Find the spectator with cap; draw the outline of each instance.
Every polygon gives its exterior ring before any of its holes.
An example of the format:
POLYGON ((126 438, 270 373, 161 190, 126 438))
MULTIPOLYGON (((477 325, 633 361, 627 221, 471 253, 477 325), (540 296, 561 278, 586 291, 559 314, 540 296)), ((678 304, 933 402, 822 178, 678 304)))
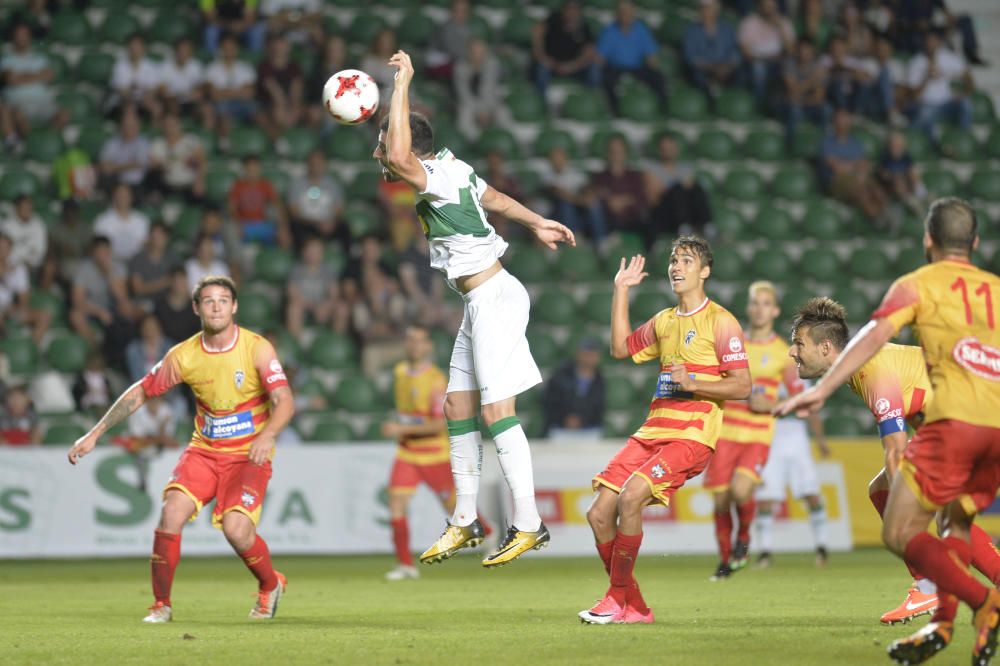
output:
POLYGON ((699 0, 699 21, 691 22, 685 29, 683 39, 683 58, 692 79, 696 86, 711 97, 715 97, 721 87, 733 83, 739 74, 740 53, 736 38, 736 31, 729 21, 719 16, 720 9, 718 0, 699 0))
POLYGON ((544 20, 534 24, 532 34, 532 52, 534 81, 544 100, 551 77, 574 78, 594 88, 600 84, 600 69, 598 65, 594 37, 583 15, 580 0, 567 0, 544 20))
POLYGON ((555 371, 546 384, 543 399, 544 433, 550 437, 575 436, 600 437, 605 414, 605 383, 599 367, 602 346, 596 338, 585 337, 578 344, 574 358, 555 371))
POLYGON ((666 82, 655 61, 658 46, 651 32, 644 22, 635 18, 635 7, 631 0, 618 0, 616 5, 615 20, 603 29, 598 39, 597 46, 600 61, 603 65, 603 83, 614 115, 620 115, 617 84, 622 75, 628 74, 649 86, 660 100, 661 104, 666 105, 666 82))
POLYGON ((21 194, 15 199, 12 213, 5 217, 0 225, 0 229, 12 242, 10 261, 12 265, 23 264, 30 273, 37 271, 40 267, 46 254, 48 245, 48 232, 44 222, 35 212, 32 197, 26 194, 21 194))

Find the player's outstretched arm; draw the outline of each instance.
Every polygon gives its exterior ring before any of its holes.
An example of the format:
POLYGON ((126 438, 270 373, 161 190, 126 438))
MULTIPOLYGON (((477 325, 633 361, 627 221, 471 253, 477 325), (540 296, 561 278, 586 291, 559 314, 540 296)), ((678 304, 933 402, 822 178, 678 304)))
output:
POLYGON ((630 357, 627 341, 632 331, 630 323, 629 310, 629 289, 641 283, 649 274, 644 272, 645 260, 643 255, 633 255, 627 265, 624 256, 620 262, 620 267, 614 279, 614 286, 611 317, 611 355, 618 360, 630 357))
POLYGON ((558 243, 562 242, 574 247, 576 243, 574 234, 569 228, 554 220, 544 218, 510 197, 487 185, 486 190, 480 199, 480 203, 485 211, 501 215, 528 228, 549 248, 555 250, 558 243))
POLYGON ((68 452, 68 458, 70 463, 75 465, 79 459, 94 449, 99 438, 110 429, 125 419, 145 403, 147 396, 141 380, 128 388, 115 402, 107 412, 89 432, 77 440, 68 452))
POLYGON ((386 133, 385 159, 389 169, 400 178, 420 192, 427 189, 427 175, 417 156, 412 151, 412 136, 410 126, 410 106, 408 94, 414 71, 409 55, 400 50, 390 58, 389 65, 397 68, 389 112, 389 121, 386 133))

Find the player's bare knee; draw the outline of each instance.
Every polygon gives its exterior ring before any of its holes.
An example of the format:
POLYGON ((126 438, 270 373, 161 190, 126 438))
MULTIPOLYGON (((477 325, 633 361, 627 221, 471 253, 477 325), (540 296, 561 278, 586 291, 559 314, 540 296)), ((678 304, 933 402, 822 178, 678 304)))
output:
POLYGON ((642 509, 647 503, 649 498, 647 493, 639 486, 635 484, 627 484, 619 495, 618 502, 618 510, 621 515, 634 516, 641 513, 642 509))
POLYGON ((475 406, 468 396, 453 393, 448 393, 443 404, 443 412, 447 421, 455 421, 467 419, 475 417, 475 406))
POLYGON ((587 511, 586 517, 588 522, 594 531, 606 531, 612 527, 615 519, 615 504, 606 504, 598 502, 594 502, 587 511))
POLYGON ((481 412, 483 421, 485 425, 489 426, 504 418, 516 415, 513 402, 505 400, 495 403, 487 404, 481 406, 481 412))
POLYGON ((255 540, 255 527, 252 521, 246 516, 237 512, 231 512, 224 515, 222 523, 222 530, 228 542, 239 552, 243 552, 251 547, 255 540))

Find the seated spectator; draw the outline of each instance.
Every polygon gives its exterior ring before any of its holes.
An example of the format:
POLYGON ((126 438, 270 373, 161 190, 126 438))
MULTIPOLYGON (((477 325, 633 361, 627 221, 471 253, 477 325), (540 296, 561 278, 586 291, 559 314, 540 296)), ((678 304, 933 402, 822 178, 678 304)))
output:
POLYGON ((877 99, 877 85, 876 78, 878 71, 877 61, 871 58, 862 59, 850 54, 847 43, 841 36, 837 35, 830 40, 827 54, 820 61, 827 72, 828 82, 828 100, 836 108, 843 108, 855 113, 872 106, 872 98, 877 99))
POLYGON ((886 196, 876 179, 861 142, 851 134, 852 119, 850 113, 844 109, 838 109, 833 116, 833 132, 824 139, 820 150, 821 176, 833 197, 858 209, 872 222, 879 221, 888 204, 886 196))
POLYGON ((905 52, 914 53, 921 49, 922 37, 928 31, 943 28, 947 35, 953 35, 956 31, 962 42, 962 49, 965 59, 973 65, 986 65, 979 55, 979 45, 972 18, 968 15, 955 15, 948 8, 945 0, 910 0, 908 1, 895 3, 893 17, 896 46, 905 52))
POLYGON ((791 51, 794 45, 795 37, 794 29, 790 21, 780 13, 776 0, 757 0, 757 11, 747 15, 740 21, 737 39, 747 68, 752 91, 760 108, 765 109, 769 87, 780 79, 780 66, 782 61, 791 51))
POLYGON ((48 230, 41 218, 34 212, 33 198, 25 193, 15 198, 13 213, 4 217, 0 225, 0 231, 10 239, 12 246, 9 262, 13 265, 24 265, 31 274, 40 268, 46 254, 48 245, 48 230))
POLYGON ((652 204, 652 223, 657 233, 673 236, 690 233, 704 234, 704 228, 711 220, 711 210, 707 194, 696 179, 693 167, 688 163, 679 160, 680 148, 676 138, 665 133, 658 139, 657 154, 658 159, 649 163, 645 171, 647 199, 652 204))
POLYGON ((76 201, 70 199, 63 201, 60 218, 53 230, 50 244, 50 250, 54 255, 60 270, 60 278, 67 282, 72 279, 79 261, 83 259, 93 237, 93 231, 91 225, 83 222, 79 206, 76 201))
MULTIPOLYGON (((317 58, 309 76, 307 90, 312 91, 321 91, 330 77, 337 72, 349 68, 347 45, 342 35, 336 34, 328 37, 324 44, 321 57, 317 58)), ((334 127, 335 123, 322 104, 322 96, 318 94, 309 94, 307 98, 308 108, 307 112, 308 124, 313 127, 322 126, 329 128, 334 127)))
POLYGON ((300 249, 307 238, 314 235, 326 241, 335 240, 346 250, 350 243, 350 230, 341 218, 344 207, 344 197, 343 190, 337 182, 327 171, 325 156, 321 150, 317 149, 310 152, 308 157, 305 175, 294 179, 289 188, 288 198, 289 226, 295 247, 300 249))
POLYGON ((8 325, 15 323, 30 327, 33 341, 38 345, 50 326, 52 317, 49 310, 32 308, 30 304, 31 279, 24 263, 15 263, 11 260, 12 246, 11 238, 0 231, 0 338, 10 333, 8 325))
POLYGON ((605 169, 591 177, 591 188, 603 208, 607 228, 609 233, 625 231, 637 233, 645 239, 648 247, 654 242, 653 233, 647 223, 648 205, 646 198, 645 180, 642 172, 628 167, 628 147, 624 138, 620 136, 614 136, 607 143, 605 169))
POLYGON ((416 235, 411 238, 410 245, 398 255, 398 275, 401 288, 407 302, 407 318, 429 328, 440 327, 451 329, 450 319, 457 309, 444 300, 445 281, 441 280, 438 272, 430 266, 429 255, 429 245, 425 238, 416 235))
POLYGON ((78 410, 97 414, 104 413, 110 405, 114 396, 111 387, 105 360, 101 354, 92 352, 87 357, 84 368, 75 377, 72 389, 72 393, 78 410))
POLYGON ((228 196, 229 213, 231 218, 238 223, 243 242, 253 242, 269 245, 280 244, 287 247, 289 233, 281 200, 273 184, 262 175, 260 161, 256 155, 250 155, 243 159, 244 172, 233 184, 228 196))
POLYGON ((368 50, 363 57, 361 61, 360 69, 370 75, 379 86, 381 99, 386 100, 391 99, 396 69, 388 64, 388 59, 398 50, 396 35, 392 28, 384 28, 377 32, 368 50))
POLYGON ((245 269, 244 262, 244 249, 241 242, 240 230, 233 221, 226 218, 222 215, 218 208, 211 207, 204 210, 198 234, 209 237, 213 242, 215 259, 222 261, 228 266, 230 276, 238 283, 245 269))
POLYGON ((53 165, 52 172, 58 195, 60 200, 89 200, 94 198, 98 181, 98 176, 96 168, 92 162, 89 154, 78 146, 69 146, 62 154, 57 157, 53 165))
POLYGON ((214 241, 208 235, 200 235, 195 243, 192 257, 184 263, 188 284, 196 285, 204 276, 215 275, 229 276, 229 268, 225 262, 215 258, 215 248, 214 241))
POLYGON ((599 246, 607 235, 604 211, 599 200, 588 187, 588 176, 571 164, 565 151, 559 147, 555 147, 549 152, 547 169, 542 176, 542 182, 548 195, 552 210, 551 215, 576 233, 584 233, 599 246))
POLYGON ((804 38, 809 40, 815 45, 818 51, 824 51, 833 32, 833 23, 827 15, 824 5, 824 0, 803 0, 799 6, 799 15, 795 27, 796 33, 800 39, 804 38))
POLYGON ((889 195, 904 204, 916 215, 922 215, 925 209, 923 200, 928 195, 919 172, 907 149, 905 136, 899 132, 893 132, 889 137, 886 148, 878 164, 876 174, 879 181, 889 195))
POLYGON ((133 207, 133 197, 131 187, 120 182, 112 191, 112 206, 98 216, 94 223, 94 233, 109 239, 113 249, 113 259, 124 266, 139 253, 149 236, 150 222, 146 215, 133 207))
POLYGON ((304 84, 303 75, 298 64, 290 59, 290 46, 288 40, 279 34, 269 40, 266 57, 259 65, 257 71, 257 100, 261 112, 260 116, 261 124, 272 140, 277 140, 283 131, 298 124, 303 114, 304 84))
POLYGON ((169 231, 165 224, 159 221, 152 224, 147 240, 142 250, 128 262, 128 278, 130 290, 138 305, 146 311, 151 311, 155 301, 167 292, 170 284, 170 271, 181 262, 168 247, 169 239, 169 231))
POLYGON ((938 135, 937 126, 941 120, 950 119, 962 128, 969 129, 972 121, 972 105, 970 96, 973 89, 971 73, 964 59, 947 48, 942 42, 940 34, 932 31, 925 36, 924 51, 911 59, 908 65, 908 81, 915 100, 913 112, 914 125, 935 141, 938 135))
POLYGON ((142 492, 146 491, 148 481, 149 463, 152 457, 166 448, 176 448, 180 446, 175 436, 180 420, 172 401, 166 397, 148 398, 129 418, 127 424, 127 434, 113 439, 114 443, 124 447, 129 453, 135 456, 139 472, 139 480, 138 489, 142 492))
POLYGON ((220 149, 229 150, 228 137, 232 121, 245 122, 255 118, 258 110, 255 101, 256 72, 252 66, 239 59, 239 49, 236 39, 231 35, 225 35, 222 40, 219 55, 206 70, 205 79, 209 86, 209 97, 212 101, 219 120, 220 149))
POLYGON ((15 446, 22 446, 42 443, 42 432, 38 416, 35 410, 27 390, 24 386, 15 386, 8 389, 4 397, 4 404, 0 412, 0 445, 15 446))
POLYGON ((109 99, 109 110, 114 111, 128 104, 133 104, 156 123, 160 120, 161 108, 157 93, 161 83, 161 68, 146 56, 145 42, 141 34, 135 33, 128 38, 124 52, 117 59, 113 68, 110 86, 114 94, 109 99))
POLYGON ((804 119, 826 128, 829 121, 831 110, 826 102, 827 88, 827 70, 817 57, 814 45, 808 39, 800 39, 797 44, 794 58, 789 58, 784 67, 784 79, 787 98, 786 133, 786 143, 789 148, 793 146, 797 128, 804 119))
POLYGON ((866 24, 858 7, 854 2, 846 2, 841 7, 839 22, 839 31, 845 41, 849 55, 858 59, 870 58, 874 52, 874 36, 870 27, 866 24))
POLYGON ((546 19, 535 24, 532 34, 532 52, 534 81, 544 100, 551 77, 575 78, 594 88, 600 84, 600 68, 598 64, 594 36, 584 18, 579 0, 566 0, 559 9, 552 12, 546 19))
POLYGON ((160 65, 159 79, 161 94, 164 99, 167 113, 177 115, 194 113, 204 96, 205 71, 201 61, 194 57, 194 47, 190 38, 185 36, 175 42, 172 56, 160 65))
POLYGON ((467 0, 453 0, 448 17, 439 28, 431 45, 426 55, 425 62, 428 76, 445 81, 451 80, 454 65, 466 56, 469 41, 473 36, 473 31, 470 23, 471 13, 471 3, 467 0))
POLYGON ((171 279, 169 291, 157 300, 154 306, 154 313, 166 338, 177 342, 186 340, 202 329, 200 320, 193 310, 192 299, 192 288, 187 279, 187 272, 184 267, 180 266, 173 269, 171 273, 171 279))
POLYGON ((291 273, 286 288, 287 305, 286 310, 286 325, 289 332, 296 337, 300 336, 306 323, 310 322, 319 326, 328 326, 331 322, 337 300, 337 275, 324 262, 324 248, 323 241, 314 235, 305 241, 301 254, 301 262, 296 264, 291 273))
POLYGON ((718 0, 699 0, 700 21, 690 23, 684 31, 683 44, 683 58, 695 85, 712 98, 716 97, 720 88, 733 82, 739 75, 740 56, 735 30, 728 20, 719 18, 720 9, 718 0))
POLYGON ((150 165, 150 145, 148 140, 140 134, 140 124, 138 115, 133 106, 127 106, 123 109, 119 133, 107 139, 100 150, 99 164, 101 175, 109 187, 117 183, 124 183, 134 188, 142 185, 150 165))
POLYGON ((546 384, 543 400, 544 432, 546 437, 587 436, 600 437, 605 413, 605 386, 599 366, 601 358, 601 343, 594 338, 583 338, 578 344, 574 358, 557 369, 546 384))
POLYGON ((908 124, 902 113, 903 110, 909 107, 911 98, 908 86, 905 65, 894 57, 892 44, 888 38, 878 37, 875 43, 875 64, 877 71, 873 104, 866 112, 874 118, 882 122, 888 121, 893 126, 900 127, 908 124))
POLYGON ((3 83, 2 92, 8 115, 5 122, 5 141, 9 150, 21 147, 21 139, 27 135, 32 126, 51 124, 58 128, 68 120, 68 114, 59 110, 51 84, 53 73, 45 54, 33 46, 31 30, 27 23, 19 22, 12 27, 11 47, 0 56, 0 79, 3 83))
MULTIPOLYGON (((486 156, 486 166, 485 179, 495 189, 507 195, 517 201, 524 201, 525 195, 517 178, 510 174, 507 168, 504 155, 499 150, 490 150, 486 156)), ((489 223, 496 229, 498 234, 507 239, 524 236, 524 228, 517 224, 512 224, 508 218, 495 214, 487 213, 489 223)))
POLYGON ((150 168, 152 179, 156 184, 155 189, 161 194, 167 196, 178 196, 190 203, 198 203, 203 200, 205 193, 206 155, 201 141, 196 135, 184 132, 179 119, 176 115, 170 114, 165 117, 163 123, 163 135, 153 140, 150 151, 150 168))
POLYGON ((126 350, 126 366, 130 382, 135 382, 141 380, 163 357, 175 342, 165 337, 158 319, 152 314, 145 314, 139 322, 139 336, 128 343, 126 350))
POLYGON ((127 342, 131 337, 131 320, 139 313, 128 297, 125 270, 113 257, 110 240, 105 236, 98 235, 91 242, 89 257, 81 262, 73 279, 68 319, 74 330, 94 347, 97 341, 94 326, 105 331, 105 349, 113 349, 117 357, 121 357, 127 342))
POLYGON ((263 51, 266 35, 266 23, 260 19, 257 10, 258 0, 198 0, 204 24, 204 49, 213 56, 228 36, 242 37, 247 48, 255 53, 263 51))
POLYGON ((482 130, 494 124, 500 114, 506 110, 500 94, 501 76, 501 66, 499 60, 490 50, 485 40, 477 37, 469 41, 469 51, 465 58, 456 62, 453 68, 453 85, 456 95, 458 129, 468 138, 473 139, 478 137, 482 130))
POLYGON ((260 13, 266 21, 267 29, 270 34, 278 34, 283 35, 293 43, 317 47, 322 44, 324 35, 322 5, 321 0, 260 0, 260 13))
POLYGON ((655 61, 658 46, 649 28, 642 21, 635 19, 635 9, 631 0, 618 0, 616 7, 616 19, 602 30, 597 43, 598 60, 603 64, 603 83, 614 115, 620 115, 617 85, 619 78, 626 73, 643 82, 651 88, 662 104, 666 104, 666 82, 655 61))

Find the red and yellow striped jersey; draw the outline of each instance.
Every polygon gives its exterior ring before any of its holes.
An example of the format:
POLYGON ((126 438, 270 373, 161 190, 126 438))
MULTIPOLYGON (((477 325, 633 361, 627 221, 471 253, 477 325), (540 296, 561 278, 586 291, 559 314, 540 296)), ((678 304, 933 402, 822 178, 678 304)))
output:
POLYGON ((923 413, 931 402, 934 395, 921 348, 888 343, 858 371, 850 379, 849 386, 854 393, 862 398, 877 420, 880 437, 896 432, 905 432, 907 421, 915 428, 919 426, 923 413))
POLYGON ((162 360, 154 366, 141 382, 148 397, 161 395, 177 384, 184 383, 191 387, 196 399, 195 427, 190 446, 221 453, 238 454, 247 452, 253 440, 269 421, 271 410, 269 392, 289 384, 272 344, 254 332, 238 327, 236 340, 228 349, 216 352, 206 349, 199 333, 171 348, 162 360))
POLYGON ((699 381, 718 381, 725 372, 748 367, 742 330, 736 319, 720 305, 707 299, 704 304, 691 313, 679 313, 676 307, 663 310, 633 332, 627 340, 628 350, 634 362, 641 363, 656 359, 660 360, 660 374, 647 419, 633 437, 643 440, 668 440, 697 442, 714 449, 721 429, 723 401, 702 398, 679 390, 678 385, 671 381, 670 368, 675 363, 684 363, 689 373, 699 381))
MULTIPOLYGON (((402 361, 394 367, 394 391, 395 403, 399 422, 411 424, 421 423, 433 418, 443 418, 443 405, 447 387, 447 379, 441 369, 430 363, 421 368, 415 368, 407 361, 402 361)), ((404 438, 399 444, 397 455, 401 460, 417 464, 436 464, 450 461, 449 441, 446 428, 442 427, 440 432, 429 436, 404 438)))
MULTIPOLYGON (((799 379, 795 363, 788 355, 789 345, 776 334, 766 341, 745 340, 752 381, 752 393, 762 395, 770 401, 776 401, 783 383, 789 396, 803 391, 803 381, 799 379)), ((776 420, 769 412, 759 413, 751 411, 747 401, 725 401, 720 439, 743 444, 761 444, 769 446, 772 442, 776 420)))
POLYGON ((1000 301, 1000 278, 965 261, 947 260, 932 263, 901 277, 894 283, 873 315, 873 319, 886 318, 897 331, 907 324, 912 324, 923 351, 935 395, 925 412, 925 423, 951 419, 978 426, 1000 428, 1000 337, 994 303, 1000 301))

